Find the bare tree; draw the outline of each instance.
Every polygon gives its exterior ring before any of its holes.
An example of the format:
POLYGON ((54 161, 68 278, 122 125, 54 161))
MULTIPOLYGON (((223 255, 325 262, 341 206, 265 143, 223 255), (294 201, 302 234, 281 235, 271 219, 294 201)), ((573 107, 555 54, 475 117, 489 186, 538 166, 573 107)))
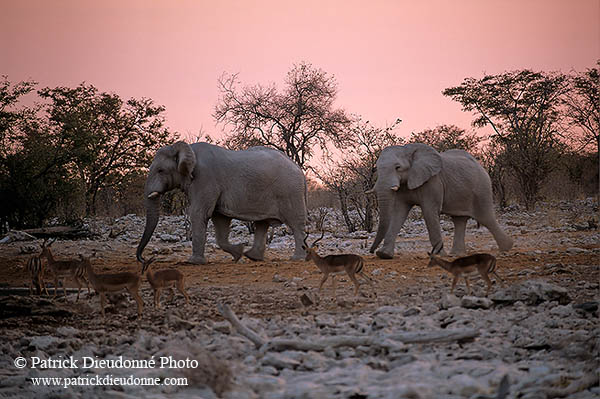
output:
POLYGON ((313 168, 313 171, 317 176, 329 190, 333 191, 336 195, 340 204, 340 209, 349 233, 356 231, 356 225, 349 213, 349 206, 351 186, 352 179, 343 166, 338 162, 332 163, 331 161, 328 165, 320 170, 313 168))
POLYGON ((432 129, 427 129, 417 133, 413 132, 408 140, 409 143, 423 143, 431 146, 440 152, 452 149, 462 149, 476 156, 479 151, 478 147, 483 138, 474 133, 467 133, 465 129, 460 128, 454 125, 440 125, 432 129))
POLYGON ((231 127, 231 133, 225 137, 224 143, 228 148, 242 149, 257 145, 265 145, 281 150, 303 169, 315 153, 316 147, 327 154, 327 144, 331 143, 340 148, 348 141, 347 128, 351 122, 344 110, 333 108, 337 93, 337 84, 334 77, 308 63, 300 63, 292 68, 287 75, 283 92, 279 92, 274 84, 267 86, 260 85, 240 87, 236 75, 223 75, 218 81, 221 95, 213 115, 218 123, 223 123, 231 127))
POLYGON ((490 141, 486 146, 482 148, 480 156, 481 163, 488 172, 492 183, 492 188, 498 204, 501 208, 505 208, 508 204, 508 194, 507 185, 510 172, 508 167, 508 163, 505 159, 506 155, 504 147, 500 146, 496 141, 490 141))
POLYGON ((355 189, 350 191, 354 194, 350 197, 351 202, 354 204, 364 230, 371 232, 374 227, 374 214, 376 207, 375 196, 364 194, 369 190, 374 186, 376 178, 376 172, 375 168, 377 160, 382 150, 388 146, 399 145, 405 141, 400 137, 395 135, 394 131, 401 122, 398 118, 394 123, 384 128, 376 127, 370 124, 369 121, 363 122, 359 119, 353 125, 351 129, 353 144, 350 148, 342 163, 344 167, 348 169, 353 177, 355 189))
POLYGON ((333 162, 326 162, 324 170, 315 172, 327 187, 337 194, 344 220, 350 233, 356 230, 356 223, 350 215, 350 209, 355 210, 361 228, 369 232, 373 231, 376 206, 375 197, 364 192, 374 187, 376 176, 375 165, 381 151, 385 148, 392 145, 399 145, 403 143, 403 139, 395 135, 394 131, 402 120, 398 119, 390 126, 383 128, 373 126, 368 121, 364 122, 358 117, 350 129, 352 140, 352 145, 348 146, 340 160, 333 162))
POLYGON ((472 78, 465 79, 461 85, 444 90, 443 94, 462 104, 463 110, 476 112, 478 117, 472 122, 474 126, 482 127, 487 125, 491 126, 494 132, 490 139, 497 141, 505 149, 506 161, 518 181, 525 205, 528 209, 532 209, 537 200, 542 183, 556 166, 555 157, 562 152, 560 131, 560 99, 567 89, 566 77, 562 74, 554 73, 533 72, 529 70, 521 70, 498 75, 486 76, 479 80, 472 78))
MULTIPOLYGON (((571 88, 565 95, 563 100, 566 108, 565 113, 568 122, 570 126, 581 130, 582 134, 573 136, 578 150, 593 150, 594 143, 596 148, 596 154, 600 154, 600 77, 599 73, 600 61, 598 59, 596 68, 591 68, 584 72, 578 73, 570 77, 570 84, 571 88)), ((600 157, 598 163, 600 176, 600 157)), ((598 195, 600 199, 600 191, 598 195)))

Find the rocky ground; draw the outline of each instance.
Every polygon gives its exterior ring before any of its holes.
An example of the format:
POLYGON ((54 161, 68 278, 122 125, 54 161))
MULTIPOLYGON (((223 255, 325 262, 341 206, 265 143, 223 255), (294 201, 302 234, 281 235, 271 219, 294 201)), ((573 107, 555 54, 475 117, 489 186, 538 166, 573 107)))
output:
MULTIPOLYGON (((186 306, 183 296, 163 294, 163 310, 152 307, 152 291, 145 279, 141 290, 145 305, 143 319, 136 320, 135 303, 127 294, 117 295, 107 309, 106 320, 99 315, 99 296, 85 292, 77 303, 73 292, 66 297, 5 295, 0 301, 0 388, 0 396, 29 397, 128 397, 279 398, 593 398, 600 397, 598 316, 600 239, 597 202, 591 200, 546 204, 532 213, 513 208, 499 215, 501 225, 515 240, 515 247, 507 254, 498 254, 490 233, 470 222, 466 235, 469 252, 489 252, 498 256, 498 272, 507 283, 504 288, 496 284, 488 299, 481 279, 473 282, 474 295, 468 296, 462 280, 453 295, 449 295, 451 279, 439 268, 426 268, 429 244, 424 224, 415 214, 408 222, 397 241, 397 256, 392 260, 379 260, 366 251, 374 235, 363 232, 345 234, 330 216, 319 252, 323 254, 349 252, 364 255, 368 272, 375 281, 375 289, 364 285, 358 298, 353 296, 353 286, 345 277, 337 277, 337 299, 333 297, 330 282, 319 296, 316 288, 321 277, 315 265, 302 261, 289 261, 293 241, 283 228, 276 229, 264 262, 232 262, 230 256, 216 248, 213 234, 209 235, 206 266, 184 264, 191 251, 182 217, 162 218, 147 251, 158 255, 157 268, 176 267, 184 273, 192 303, 186 306), (34 377, 90 378, 96 376, 160 378, 161 386, 116 385, 108 386, 34 386, 34 377), (146 361, 145 368, 129 368, 113 361, 112 367, 31 368, 31 359, 70 359, 146 361), (219 303, 228 305, 254 341, 239 333, 218 311, 219 303), (186 378, 187 386, 166 386, 167 378, 186 378), (21 356, 29 363, 21 370, 13 362, 21 356), (147 365, 151 359, 168 361, 164 367, 147 365)), ((145 219, 130 215, 119 219, 89 222, 89 227, 99 235, 93 240, 59 241, 52 245, 56 258, 63 259, 96 250, 95 271, 138 270, 134 253, 145 219)), ((20 241, 0 244, 0 261, 4 269, 0 282, 7 293, 9 287, 27 287, 28 281, 22 269, 31 251, 38 251, 39 243, 20 241)), ((231 241, 249 242, 246 226, 239 224, 232 229, 231 241)), ((444 220, 446 247, 451 247, 452 224, 444 220)))

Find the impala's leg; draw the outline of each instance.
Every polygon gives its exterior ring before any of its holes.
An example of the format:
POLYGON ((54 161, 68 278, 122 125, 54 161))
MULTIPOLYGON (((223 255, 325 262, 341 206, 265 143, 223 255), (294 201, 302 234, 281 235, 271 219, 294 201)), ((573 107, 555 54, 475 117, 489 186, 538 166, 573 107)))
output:
POLYGON ((76 301, 77 303, 80 297, 80 292, 83 285, 79 277, 75 277, 75 280, 78 286, 78 291, 76 299, 76 301))
POLYGON ((333 294, 335 298, 337 298, 336 289, 335 275, 333 273, 331 278, 332 280, 332 282, 333 294))
POLYGON ((129 288, 127 289, 131 295, 135 300, 137 303, 138 318, 139 320, 142 316, 143 306, 143 301, 139 294, 138 290, 138 286, 134 288, 129 288))
POLYGON ((62 281, 63 288, 63 292, 65 297, 65 302, 66 300, 66 295, 67 297, 66 290, 66 286, 65 281, 66 283, 66 278, 63 278, 62 281))
POLYGON ((499 281, 503 287, 506 286, 506 285, 503 279, 494 271, 493 273, 492 271, 493 274, 499 281))
POLYGON ((487 270, 491 271, 491 272, 501 284, 504 288, 505 284, 505 283, 503 279, 497 274, 496 269, 496 259, 492 259, 490 267, 489 266, 487 270))
POLYGON ((471 295, 471 289, 469 283, 469 279, 467 275, 465 273, 464 277, 467 288, 467 295, 471 295))
POLYGON ((177 288, 181 294, 185 297, 186 303, 187 304, 191 303, 190 302, 189 296, 185 290, 184 285, 184 280, 182 279, 177 281, 177 288))
POLYGON ((105 318, 105 310, 104 310, 106 298, 105 299, 105 294, 102 292, 100 292, 100 297, 101 309, 102 317, 105 318))
POLYGON ((452 282, 451 293, 452 295, 453 293, 453 292, 457 283, 458 279, 459 279, 459 275, 455 275, 452 282))
POLYGON ((359 290, 360 284, 358 280, 356 278, 354 274, 355 273, 348 273, 348 275, 351 280, 354 284, 355 286, 355 290, 354 295, 357 296, 359 290))
POLYGON ((47 296, 49 296, 48 289, 47 291, 47 286, 44 280, 43 275, 40 275, 40 283, 43 289, 46 293, 47 296))
POLYGON ((55 292, 53 298, 56 298, 57 296, 58 281, 58 277, 55 273, 54 278, 55 292))
POLYGON ((482 278, 483 278, 487 285, 486 296, 486 298, 489 294, 490 290, 492 286, 492 283, 487 273, 480 273, 482 278))
POLYGON ((324 275, 320 283, 319 288, 319 293, 321 293, 323 284, 325 283, 329 275, 328 273, 324 273, 324 275))
POLYGON ((160 298, 161 290, 160 288, 156 288, 154 292, 154 303, 156 308, 159 309, 160 309, 160 298))
POLYGON ((369 277, 362 271, 358 273, 359 274, 363 280, 367 282, 370 286, 373 291, 374 296, 377 297, 377 293, 374 286, 373 280, 369 277))
POLYGON ((373 282, 373 280, 363 272, 362 271, 357 274, 361 277, 361 278, 373 287, 374 287, 373 282))

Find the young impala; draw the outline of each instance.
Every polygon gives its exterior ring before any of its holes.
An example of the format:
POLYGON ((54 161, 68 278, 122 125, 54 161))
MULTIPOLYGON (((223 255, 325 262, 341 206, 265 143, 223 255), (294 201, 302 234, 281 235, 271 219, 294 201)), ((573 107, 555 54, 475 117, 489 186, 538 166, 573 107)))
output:
POLYGON ((95 291, 99 293, 100 297, 102 317, 105 318, 105 303, 106 299, 105 294, 120 291, 124 289, 127 290, 137 303, 138 319, 141 319, 143 308, 143 301, 139 294, 139 289, 141 282, 140 274, 129 272, 107 273, 95 273, 90 262, 90 257, 84 257, 80 255, 81 260, 89 281, 93 287, 95 291))
POLYGON ((65 278, 72 278, 78 285, 77 301, 79 298, 84 281, 88 289, 88 294, 90 291, 89 283, 85 280, 83 271, 81 267, 81 260, 70 259, 68 260, 56 260, 51 252, 50 247, 54 241, 47 243, 45 240, 42 246, 42 252, 39 257, 44 257, 47 259, 48 267, 54 278, 54 284, 55 290, 54 297, 57 296, 58 283, 59 279, 62 280, 63 291, 66 298, 65 278))
POLYGON ((156 308, 160 309, 160 297, 161 291, 165 288, 169 288, 171 292, 171 301, 174 297, 173 286, 175 285, 185 298, 187 304, 189 304, 189 297, 185 290, 184 283, 185 285, 185 277, 180 271, 173 269, 166 269, 153 272, 150 266, 155 260, 155 257, 146 260, 142 259, 142 275, 145 271, 147 279, 154 291, 154 303, 156 308))
POLYGON ((468 275, 477 271, 487 284, 486 296, 488 295, 492 285, 492 283, 488 275, 492 274, 502 283, 504 282, 496 272, 496 259, 493 255, 482 253, 474 254, 469 256, 458 258, 453 261, 447 261, 435 255, 428 253, 430 259, 428 267, 438 266, 451 273, 454 277, 452 283, 451 294, 453 292, 457 282, 461 275, 464 275, 465 281, 469 296, 471 292, 468 275))
POLYGON ((46 295, 49 295, 44 279, 44 270, 42 262, 40 256, 32 256, 28 261, 25 268, 30 278, 29 290, 31 296, 33 291, 32 289, 35 284, 38 295, 41 295, 41 291, 45 289, 46 295))
POLYGON ((345 272, 348 276, 355 286, 354 296, 358 294, 360 284, 356 277, 358 275, 373 287, 373 282, 363 271, 364 261, 361 256, 353 254, 329 255, 322 257, 316 252, 315 246, 325 235, 323 230, 321 237, 314 242, 309 246, 306 241, 308 237, 308 232, 304 240, 304 244, 302 248, 306 251, 306 256, 305 260, 312 260, 324 275, 319 286, 319 292, 321 292, 323 284, 325 283, 329 275, 332 274, 332 285, 335 297, 335 274, 345 272))

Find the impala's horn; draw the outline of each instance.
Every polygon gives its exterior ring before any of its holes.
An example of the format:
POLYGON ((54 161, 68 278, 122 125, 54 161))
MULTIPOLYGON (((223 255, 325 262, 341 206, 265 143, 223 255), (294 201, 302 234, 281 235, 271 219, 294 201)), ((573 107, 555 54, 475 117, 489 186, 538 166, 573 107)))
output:
POLYGON ((324 237, 324 232, 326 231, 322 230, 322 233, 320 237, 315 241, 313 242, 314 243, 310 246, 313 247, 324 237))

